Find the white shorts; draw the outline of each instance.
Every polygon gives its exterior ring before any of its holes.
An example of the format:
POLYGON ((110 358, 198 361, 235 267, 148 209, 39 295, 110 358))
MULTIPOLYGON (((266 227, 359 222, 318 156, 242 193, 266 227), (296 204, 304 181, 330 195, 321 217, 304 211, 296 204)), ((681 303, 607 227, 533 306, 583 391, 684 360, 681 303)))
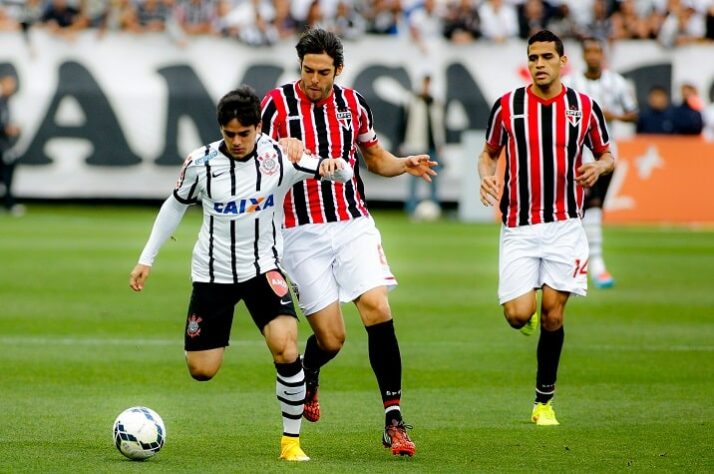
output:
POLYGON ((587 269, 589 250, 587 239, 580 219, 568 219, 568 220, 509 228, 503 225, 501 229, 499 259, 499 284, 498 293, 500 305, 545 285, 554 289, 582 296, 587 295, 587 269))
POLYGON ((385 286, 390 289, 396 286, 397 282, 390 269, 381 245, 381 236, 371 217, 362 217, 353 220, 318 224, 309 224, 283 230, 284 247, 282 263, 288 275, 295 287, 299 305, 305 315, 310 315, 338 300, 343 303, 352 301, 370 289, 385 286))

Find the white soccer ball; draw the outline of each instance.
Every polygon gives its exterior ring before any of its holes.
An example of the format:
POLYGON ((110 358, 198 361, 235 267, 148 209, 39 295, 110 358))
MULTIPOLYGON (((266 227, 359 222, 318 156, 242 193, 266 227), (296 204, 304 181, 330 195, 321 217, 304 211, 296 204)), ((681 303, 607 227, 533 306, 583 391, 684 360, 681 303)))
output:
POLYGON ((166 437, 166 431, 164 423, 160 416, 154 411, 146 407, 137 406, 126 409, 115 420, 113 427, 113 434, 116 447, 125 456, 133 460, 143 460, 153 456, 163 447, 166 437))
POLYGON ((438 219, 441 215, 441 208, 438 204, 431 200, 423 200, 418 204, 414 210, 412 217, 416 220, 421 221, 434 221, 438 219))

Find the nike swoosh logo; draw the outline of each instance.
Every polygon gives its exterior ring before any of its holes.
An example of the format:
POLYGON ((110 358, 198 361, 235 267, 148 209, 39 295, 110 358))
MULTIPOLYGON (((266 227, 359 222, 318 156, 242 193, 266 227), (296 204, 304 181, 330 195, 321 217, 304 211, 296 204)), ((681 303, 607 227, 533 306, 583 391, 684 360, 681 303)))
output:
POLYGON ((217 172, 212 173, 212 177, 215 178, 225 173, 225 170, 224 172, 216 173, 217 172))
POLYGON ((293 392, 284 391, 284 395, 291 396, 297 395, 301 393, 301 391, 293 392))
POLYGON ((280 303, 283 305, 288 305, 292 303, 292 300, 288 300, 286 301, 284 300, 280 300, 280 303))

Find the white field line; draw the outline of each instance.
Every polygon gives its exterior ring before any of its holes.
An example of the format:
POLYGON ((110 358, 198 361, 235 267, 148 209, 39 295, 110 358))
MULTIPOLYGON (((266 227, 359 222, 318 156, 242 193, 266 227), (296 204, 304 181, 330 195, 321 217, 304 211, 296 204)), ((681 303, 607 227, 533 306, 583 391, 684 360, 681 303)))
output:
MULTIPOLYGON (((45 337, 23 336, 0 336, 0 344, 17 346, 26 345, 93 346, 113 345, 116 346, 176 346, 183 347, 183 339, 179 337, 172 339, 148 338, 87 338, 65 337, 45 337)), ((230 340, 230 346, 246 346, 263 345, 266 343, 261 340, 230 340)))
MULTIPOLYGON (((172 339, 150 338, 88 338, 66 337, 16 336, 0 336, 0 344, 17 346, 28 345, 84 346, 99 346, 103 345, 126 346, 183 346, 183 339, 179 337, 172 339)), ((618 352, 646 351, 651 352, 661 351, 682 352, 714 352, 714 345, 693 345, 689 344, 663 345, 617 345, 595 344, 587 345, 580 344, 575 350, 618 352)), ((472 347, 497 347, 491 343, 479 344, 478 342, 468 343, 435 341, 431 343, 427 342, 412 343, 400 341, 400 345, 415 345, 419 347, 430 346, 443 346, 466 345, 472 347)), ((230 346, 263 346, 265 341, 259 340, 230 340, 230 346)))

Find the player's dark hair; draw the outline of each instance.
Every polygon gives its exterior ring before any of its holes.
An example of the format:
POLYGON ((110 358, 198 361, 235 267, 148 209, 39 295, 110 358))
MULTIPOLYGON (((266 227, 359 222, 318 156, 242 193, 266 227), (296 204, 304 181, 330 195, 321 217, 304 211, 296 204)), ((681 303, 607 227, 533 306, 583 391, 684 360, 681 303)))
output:
POLYGON ((240 87, 229 92, 221 98, 217 107, 217 118, 220 126, 224 126, 233 119, 237 119, 242 126, 254 126, 261 123, 261 115, 260 100, 253 88, 247 85, 241 85, 240 87))
POLYGON ((333 33, 320 28, 308 28, 301 36, 296 46, 297 53, 301 64, 306 54, 320 54, 325 53, 333 59, 333 64, 336 69, 342 67, 344 63, 343 46, 341 41, 337 35, 333 33))
POLYGON ((533 43, 540 42, 551 42, 555 43, 555 49, 559 56, 564 56, 564 46, 562 40, 555 34, 549 30, 541 30, 531 36, 528 40, 527 47, 527 51, 533 43))
POLYGON ((604 51, 605 47, 603 40, 599 38, 591 36, 582 39, 581 44, 582 49, 585 50, 585 49, 589 43, 593 43, 599 46, 602 51, 604 51))

